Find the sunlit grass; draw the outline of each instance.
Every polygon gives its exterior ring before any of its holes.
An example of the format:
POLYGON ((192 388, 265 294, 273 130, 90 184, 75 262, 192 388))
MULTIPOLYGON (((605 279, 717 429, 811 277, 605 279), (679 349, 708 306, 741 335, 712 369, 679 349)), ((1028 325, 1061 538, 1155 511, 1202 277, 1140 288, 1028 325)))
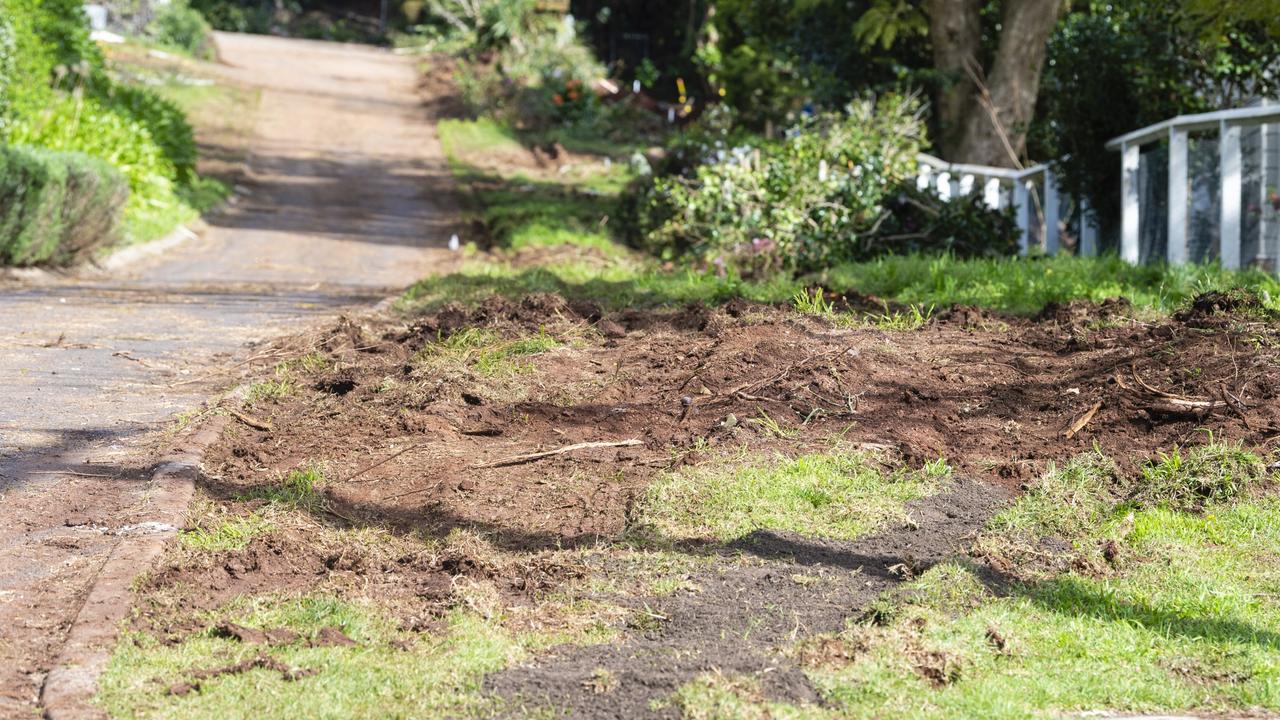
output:
POLYGON ((761 529, 797 532, 814 538, 855 539, 896 520, 906 519, 905 503, 936 492, 951 473, 945 462, 932 463, 920 472, 901 470, 887 473, 872 459, 859 452, 838 451, 789 457, 758 458, 744 457, 717 461, 663 475, 652 485, 638 505, 637 516, 647 529, 664 538, 710 538, 727 542, 761 529))

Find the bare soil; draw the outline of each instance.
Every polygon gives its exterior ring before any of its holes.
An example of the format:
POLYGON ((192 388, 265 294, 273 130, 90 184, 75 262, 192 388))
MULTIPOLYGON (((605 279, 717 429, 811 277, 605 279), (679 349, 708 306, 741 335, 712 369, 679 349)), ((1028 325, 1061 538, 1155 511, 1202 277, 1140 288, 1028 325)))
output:
MULTIPOLYGON (((536 294, 517 301, 495 297, 475 308, 453 306, 416 318, 349 317, 279 349, 326 359, 319 371, 294 370, 298 391, 282 400, 259 402, 206 458, 206 490, 233 510, 289 472, 318 464, 325 469, 323 522, 440 535, 456 527, 478 530, 505 552, 502 563, 462 553, 373 559, 336 557, 304 535, 260 538, 243 551, 213 557, 208 567, 172 567, 151 578, 151 588, 164 590, 199 578, 208 588, 187 609, 212 608, 239 594, 313 589, 338 574, 354 575, 402 611, 405 627, 428 629, 446 605, 453 578, 480 573, 512 601, 536 597, 586 573, 612 573, 607 554, 586 565, 564 559, 563 548, 606 545, 630 529, 634 504, 658 472, 714 459, 721 449, 797 452, 837 436, 915 466, 942 456, 955 468, 956 480, 944 493, 915 503, 912 523, 851 543, 762 531, 724 547, 708 541, 676 543, 682 552, 728 558, 670 596, 625 600, 656 622, 629 627, 616 645, 564 648, 489 678, 485 688, 510 702, 511 713, 550 704, 580 718, 640 717, 675 712, 650 706, 702 671, 761 672, 766 695, 797 702, 818 699, 797 666, 776 652, 779 645, 838 627, 880 593, 944 558, 962 555, 987 518, 1052 461, 1064 461, 1096 446, 1119 461, 1124 476, 1159 450, 1216 438, 1266 447, 1280 435, 1276 325, 1241 298, 1203 298, 1179 316, 1158 322, 1138 322, 1123 302, 1048 307, 1037 319, 1002 316, 971 308, 952 308, 917 332, 842 327, 783 308, 733 301, 721 307, 603 313, 594 305, 536 294), (541 354, 519 357, 503 372, 484 374, 473 357, 445 357, 439 343, 470 327, 510 340, 546 334, 565 342, 541 354), (526 456, 578 444, 628 441, 636 445, 588 448, 534 458, 526 456), (592 679, 602 668, 618 680, 603 692, 592 679), (816 585, 793 580, 816 573, 816 585)), ((981 574, 997 587, 1004 582, 998 571, 984 567, 981 574)))

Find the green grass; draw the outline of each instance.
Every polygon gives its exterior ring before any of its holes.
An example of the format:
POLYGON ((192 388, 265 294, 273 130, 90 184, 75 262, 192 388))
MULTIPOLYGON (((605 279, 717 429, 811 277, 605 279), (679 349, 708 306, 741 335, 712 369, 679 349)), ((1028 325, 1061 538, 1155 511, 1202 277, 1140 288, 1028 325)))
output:
POLYGON ((489 119, 467 120, 445 119, 438 122, 437 129, 444 152, 451 160, 458 160, 483 153, 488 153, 498 150, 516 153, 523 151, 523 147, 515 133, 502 124, 489 119))
POLYGON ((325 480, 323 472, 319 465, 313 464, 304 468, 292 470, 274 483, 256 488, 250 493, 250 497, 262 498, 279 505, 314 512, 323 510, 328 503, 320 489, 325 480))
MULTIPOLYGON (((964 260, 942 257, 906 256, 836 267, 822 280, 828 289, 872 294, 894 303, 909 305, 914 308, 856 320, 889 329, 909 329, 929 322, 933 308, 970 304, 1012 313, 1033 314, 1049 303, 1082 299, 1098 301, 1117 296, 1129 298, 1138 313, 1168 313, 1183 307, 1195 295, 1207 290, 1245 287, 1265 294, 1269 306, 1275 308, 1280 289, 1275 279, 1260 273, 1221 271, 1214 267, 1168 268, 1160 266, 1135 268, 1109 257, 1094 259, 1067 257, 1046 259, 964 260), (964 285, 966 275, 975 284, 964 285)), ((400 308, 423 312, 455 300, 473 305, 494 294, 515 298, 533 292, 555 292, 570 298, 592 299, 607 309, 676 306, 692 302, 718 304, 736 297, 773 304, 792 304, 812 283, 813 278, 789 278, 780 274, 759 281, 688 269, 663 271, 656 264, 633 257, 607 263, 594 262, 589 259, 559 260, 532 267, 517 268, 505 263, 471 261, 456 273, 427 278, 413 285, 400 299, 400 308)))
POLYGON ((1221 502, 1235 499, 1269 477, 1264 461, 1240 444, 1211 443, 1190 449, 1185 455, 1176 447, 1143 467, 1138 499, 1147 504, 1165 505, 1177 509, 1193 509, 1206 502, 1221 502))
POLYGON ((488 378, 508 378, 529 371, 531 367, 520 360, 525 357, 549 351, 562 346, 561 342, 544 331, 511 340, 505 340, 493 331, 480 328, 465 328, 424 347, 417 355, 417 364, 437 370, 443 370, 452 367, 464 367, 472 369, 480 376, 488 378))
POLYGON ((251 513, 246 515, 229 517, 221 520, 210 526, 201 525, 185 531, 178 538, 184 548, 205 552, 220 552, 240 550, 248 546, 251 540, 272 530, 274 526, 271 522, 258 513, 251 513))
POLYGON ((269 649, 268 654, 291 667, 316 670, 317 674, 288 682, 276 671, 261 669, 201 681, 199 690, 180 696, 167 695, 167 688, 175 682, 192 680, 193 671, 223 667, 264 653, 263 646, 248 646, 204 631, 171 645, 144 633, 133 633, 118 644, 103 677, 98 703, 115 718, 158 718, 169 717, 234 719, 307 718, 457 717, 474 713, 489 702, 481 696, 481 677, 523 657, 530 648, 547 645, 553 638, 507 631, 496 621, 456 610, 447 617, 448 630, 439 638, 399 632, 396 620, 370 607, 320 595, 292 598, 257 597, 245 599, 218 614, 239 623, 260 628, 288 628, 308 639, 325 626, 336 626, 359 645, 352 647, 307 647, 305 641, 269 649), (392 643, 417 640, 407 649, 392 643))
MULTIPOLYGON (((1113 462, 1095 452, 1050 470, 1026 495, 991 521, 985 534, 1012 536, 1005 544, 1054 533, 1087 548, 1111 541, 1118 546, 1113 566, 1065 572, 988 588, 968 564, 942 563, 872 604, 867 614, 824 642, 843 645, 844 654, 805 654, 819 639, 802 640, 788 652, 800 659, 829 707, 793 707, 765 701, 748 682, 708 675, 684 686, 672 699, 687 717, 958 718, 1020 718, 1097 710, 1132 712, 1280 710, 1280 555, 1280 496, 1202 502, 1195 513, 1166 504, 1135 505, 1115 478, 1113 462)), ((1187 454, 1220 466, 1252 465, 1235 446, 1211 444, 1187 454)))
POLYGON ((720 462, 667 474, 655 482, 638 505, 638 518, 646 529, 666 538, 709 538, 727 542, 759 529, 797 532, 809 536, 836 539, 855 539, 895 520, 906 520, 905 503, 935 492, 951 471, 944 462, 931 463, 920 472, 898 471, 886 474, 873 459, 859 452, 837 451, 788 457, 720 462))
POLYGON ((958 603, 930 602, 969 571, 955 566, 937 567, 924 575, 890 624, 854 626, 848 633, 869 649, 848 668, 814 668, 812 677, 844 717, 922 717, 1020 718, 1041 713, 1104 709, 1146 712, 1189 709, 1215 711, 1253 707, 1280 708, 1280 606, 1271 600, 1280 589, 1280 501, 1270 498, 1260 502, 1216 506, 1203 517, 1161 508, 1136 511, 1134 529, 1123 541, 1123 552, 1141 558, 1119 574, 1098 576, 1071 573, 1017 588, 1010 596, 993 597, 971 576, 965 584, 972 591, 958 603), (939 652, 956 677, 940 687, 921 677, 917 664, 928 661, 928 652, 939 652), (1003 651, 991 641, 992 630, 1004 641, 1003 651))

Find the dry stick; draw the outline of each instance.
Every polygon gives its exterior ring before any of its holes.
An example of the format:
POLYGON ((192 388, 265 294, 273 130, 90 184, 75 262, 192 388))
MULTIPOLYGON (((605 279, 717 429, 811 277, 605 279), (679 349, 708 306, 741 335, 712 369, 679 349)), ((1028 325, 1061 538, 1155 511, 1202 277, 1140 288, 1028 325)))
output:
POLYGON ((1145 389, 1161 398, 1172 406, 1190 409, 1210 409, 1222 407, 1228 404, 1224 401, 1198 400, 1165 392, 1148 385, 1137 373, 1136 366, 1130 365, 1131 373, 1135 381, 1145 389))
POLYGON ((227 408, 227 412, 234 418, 251 427, 264 431, 271 431, 272 427, 269 423, 252 417, 232 408, 227 408))
MULTIPOLYGON (((396 452, 371 464, 362 468, 343 480, 344 483, 350 483, 362 475, 410 451, 423 447, 423 444, 413 444, 396 452)), ((361 482, 371 482, 371 480, 361 482)))
POLYGON ((621 447, 641 445, 642 441, 635 439, 629 439, 620 441, 588 442, 573 444, 552 450, 517 456, 493 462, 477 464, 469 467, 473 469, 483 469, 524 463, 579 450, 601 448, 621 447))
POLYGON ((1079 418, 1074 422, 1071 425, 1065 433, 1067 439, 1071 438, 1088 424, 1102 405, 1102 401, 1097 401, 1079 418))
POLYGON ((66 475, 82 477, 111 478, 117 475, 105 474, 88 473, 64 470, 62 471, 31 471, 26 473, 32 475, 66 475))

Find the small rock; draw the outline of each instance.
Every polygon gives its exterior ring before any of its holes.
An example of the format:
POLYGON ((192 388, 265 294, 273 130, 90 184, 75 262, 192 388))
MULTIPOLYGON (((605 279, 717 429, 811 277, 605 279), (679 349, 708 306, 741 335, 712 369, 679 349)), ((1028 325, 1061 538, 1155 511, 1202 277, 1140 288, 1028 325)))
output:
POLYGON ((176 682, 168 688, 168 694, 172 696, 182 696, 190 693, 198 689, 198 686, 187 682, 176 682))
POLYGON ((469 478, 460 481, 457 486, 458 490, 465 492, 471 492, 477 489, 477 485, 475 481, 469 478))

